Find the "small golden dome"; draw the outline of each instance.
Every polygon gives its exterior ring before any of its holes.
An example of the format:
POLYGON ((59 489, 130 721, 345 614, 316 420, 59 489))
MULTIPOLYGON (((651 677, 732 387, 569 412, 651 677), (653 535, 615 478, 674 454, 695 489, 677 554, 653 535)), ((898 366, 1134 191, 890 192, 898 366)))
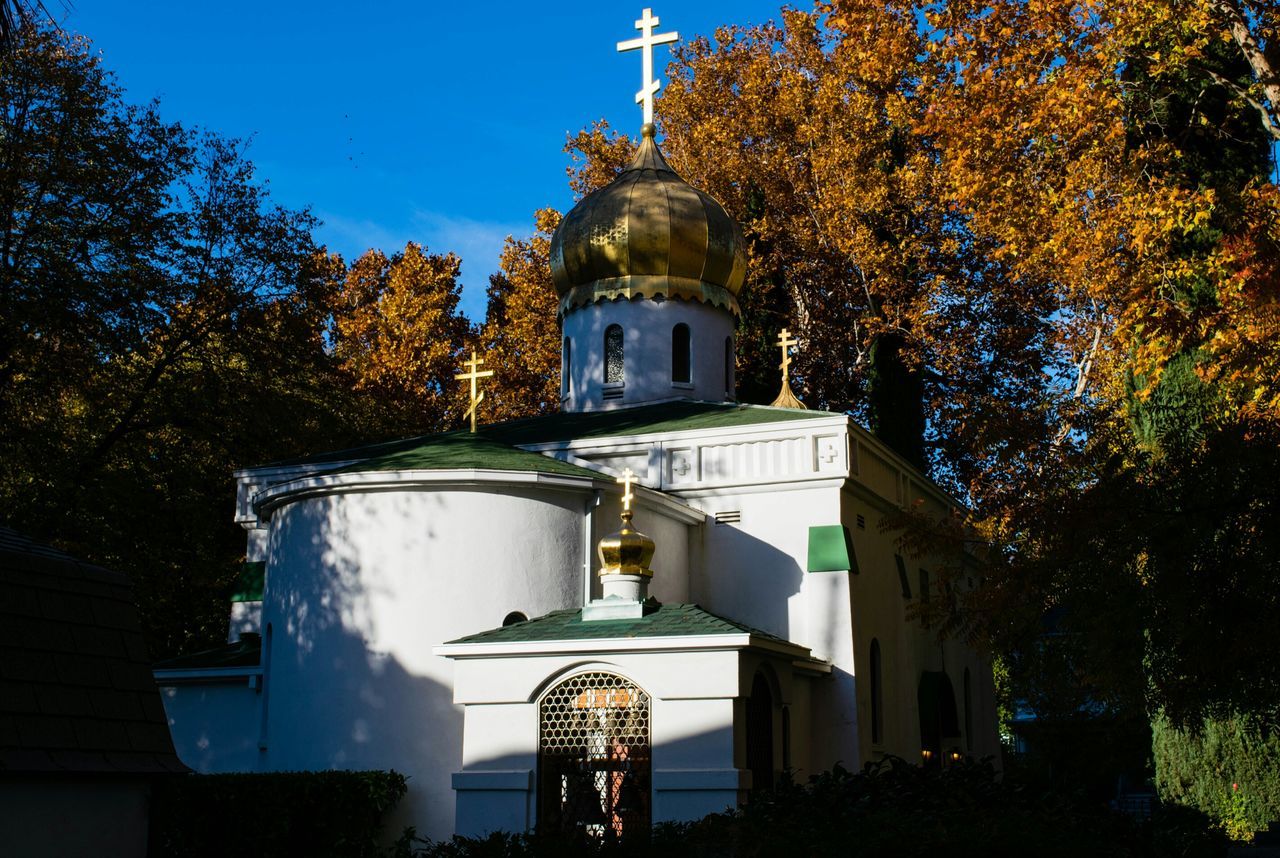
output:
POLYGON ((565 216, 552 238, 550 251, 553 280, 561 298, 560 313, 601 300, 635 296, 676 298, 718 305, 738 314, 737 297, 746 275, 745 243, 739 226, 716 200, 685 182, 668 165, 656 144, 653 124, 642 127, 642 142, 633 160, 609 185, 586 196, 565 216))
POLYGON ((655 543, 650 537, 631 528, 631 510, 624 510, 622 514, 623 525, 619 531, 601 539, 598 545, 598 551, 602 566, 599 572, 600 576, 624 574, 652 577, 653 573, 649 567, 656 548, 655 543))

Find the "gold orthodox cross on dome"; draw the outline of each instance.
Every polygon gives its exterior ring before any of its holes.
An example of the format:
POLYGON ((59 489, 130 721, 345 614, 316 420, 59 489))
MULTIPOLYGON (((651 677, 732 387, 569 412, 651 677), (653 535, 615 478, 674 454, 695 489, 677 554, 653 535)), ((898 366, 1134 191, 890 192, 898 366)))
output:
POLYGON ((643 122, 650 125, 653 121, 653 98, 659 88, 661 82, 653 77, 653 47, 677 41, 679 37, 678 33, 655 34, 653 30, 659 25, 660 19, 652 15, 651 8, 644 8, 641 20, 635 21, 635 28, 641 31, 641 37, 616 43, 618 52, 625 52, 639 49, 642 53, 642 88, 636 93, 635 102, 643 105, 643 122))
POLYGON ((628 467, 616 481, 624 486, 624 492, 621 499, 623 506, 623 511, 624 517, 629 517, 631 510, 631 504, 634 499, 634 495, 631 488, 636 476, 634 472, 628 467))
POLYGON ((470 371, 455 375, 455 379, 461 380, 470 379, 470 406, 465 416, 470 416, 470 430, 473 434, 476 430, 477 412, 478 404, 484 399, 484 392, 478 392, 477 383, 478 379, 494 376, 495 370, 478 371, 479 364, 484 363, 484 359, 478 358, 477 353, 473 350, 471 360, 462 362, 464 366, 468 367, 470 371))

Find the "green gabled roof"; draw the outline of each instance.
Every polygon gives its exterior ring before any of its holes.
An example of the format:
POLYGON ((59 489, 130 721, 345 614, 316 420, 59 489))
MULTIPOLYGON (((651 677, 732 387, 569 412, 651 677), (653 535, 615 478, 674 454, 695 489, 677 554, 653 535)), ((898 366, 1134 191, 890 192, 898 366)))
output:
MULTIPOLYGON (((513 467, 484 464, 449 464, 457 457, 478 461, 509 454, 511 445, 524 445, 581 439, 760 425, 841 416, 831 412, 778 408, 767 406, 684 401, 662 403, 600 412, 561 413, 482 426, 476 435, 460 432, 426 435, 275 462, 274 466, 320 464, 356 459, 367 460, 346 470, 368 470, 403 468, 483 468, 548 471, 542 467, 513 467), (465 450, 467 438, 476 446, 465 450), (485 448, 482 442, 487 440, 495 446, 485 448), (385 464, 373 465, 369 460, 377 460, 385 464)), ((568 473, 553 469, 550 473, 568 473)))
POLYGON ((552 612, 537 618, 477 633, 447 642, 451 644, 491 643, 508 643, 712 635, 736 635, 745 633, 794 646, 796 645, 777 636, 713 614, 694 604, 666 604, 640 618, 630 619, 582 621, 580 609, 567 609, 552 612))
POLYGON ((160 670, 175 670, 208 669, 240 667, 255 667, 260 665, 261 657, 261 636, 256 633, 243 635, 238 641, 195 653, 176 657, 156 663, 153 669, 160 670))
POLYGON ((829 412, 779 408, 767 406, 685 401, 673 401, 651 405, 597 412, 560 413, 485 427, 485 431, 511 444, 532 444, 575 439, 636 435, 667 432, 725 428, 806 420, 840 415, 829 412))
POLYGON ((455 432, 424 436, 399 443, 392 449, 384 449, 361 461, 335 470, 331 474, 398 470, 430 470, 471 469, 543 473, 599 479, 600 475, 595 471, 538 454, 525 451, 486 435, 467 432, 455 432))

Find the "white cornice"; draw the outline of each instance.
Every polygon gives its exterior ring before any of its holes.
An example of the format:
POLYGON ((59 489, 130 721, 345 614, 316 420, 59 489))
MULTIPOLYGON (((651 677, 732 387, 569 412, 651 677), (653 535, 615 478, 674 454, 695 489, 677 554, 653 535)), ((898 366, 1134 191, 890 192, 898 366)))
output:
POLYGON ((433 655, 456 659, 588 654, 602 654, 616 652, 635 653, 733 651, 751 648, 771 651, 790 656, 799 663, 810 664, 817 670, 828 663, 811 657, 809 649, 800 645, 742 632, 742 633, 657 637, 621 638, 597 638, 568 640, 485 642, 443 644, 433 647, 433 655))
POLYGON ((280 506, 304 498, 341 493, 432 488, 461 487, 498 484, 567 491, 587 491, 613 483, 605 476, 598 478, 527 471, 472 469, 443 469, 439 470, 394 470, 338 473, 305 477, 267 487, 255 496, 252 503, 255 513, 267 517, 280 506))

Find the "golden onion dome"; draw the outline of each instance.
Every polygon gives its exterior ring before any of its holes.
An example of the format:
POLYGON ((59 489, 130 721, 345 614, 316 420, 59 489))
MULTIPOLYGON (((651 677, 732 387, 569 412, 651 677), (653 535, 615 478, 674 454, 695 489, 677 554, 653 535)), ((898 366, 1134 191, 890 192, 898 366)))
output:
POLYGON ((649 566, 656 549, 654 540, 631 527, 632 511, 627 509, 622 512, 622 526, 620 530, 601 539, 598 544, 598 553, 602 564, 598 574, 602 577, 619 574, 652 577, 653 573, 649 566))
POLYGON ((643 125, 642 142, 631 163, 607 186, 586 196, 564 217, 552 238, 550 252, 553 280, 561 298, 560 313, 601 300, 641 296, 695 300, 724 307, 738 314, 737 297, 746 276, 745 244, 739 226, 716 200, 685 182, 666 162, 656 143, 654 125, 643 125))

